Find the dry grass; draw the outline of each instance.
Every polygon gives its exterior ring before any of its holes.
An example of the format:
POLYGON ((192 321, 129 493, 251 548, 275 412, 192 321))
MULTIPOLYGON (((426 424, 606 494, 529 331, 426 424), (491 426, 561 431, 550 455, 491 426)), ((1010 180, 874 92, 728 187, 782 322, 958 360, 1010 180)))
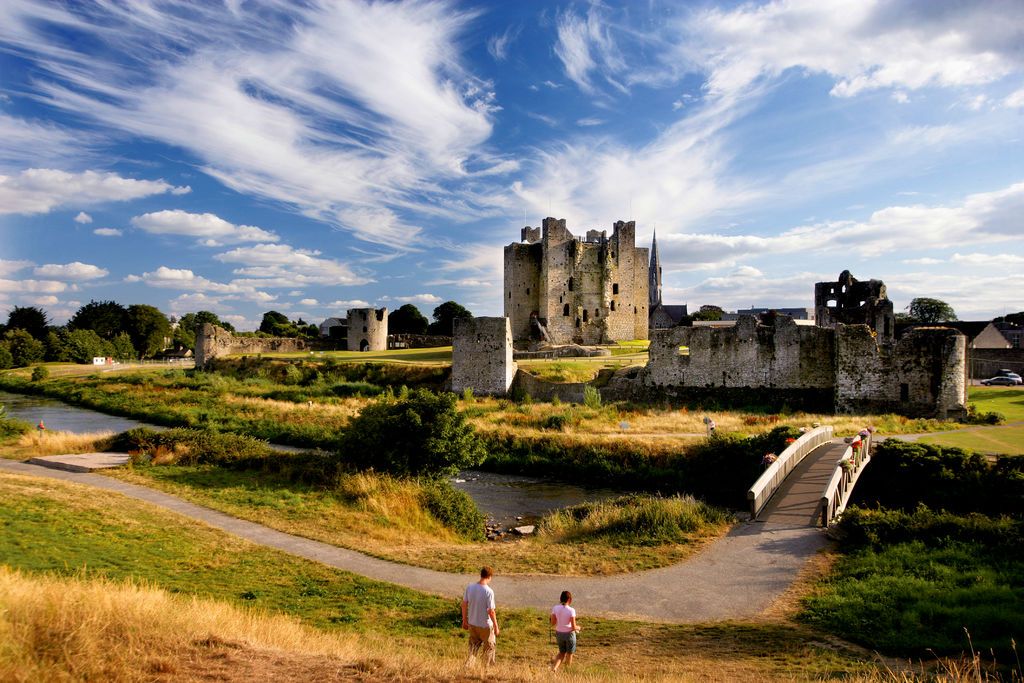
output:
POLYGON ((23 459, 36 456, 66 454, 87 453, 103 450, 106 446, 106 442, 113 436, 113 432, 100 432, 77 434, 58 431, 40 431, 36 430, 22 435, 14 443, 1 450, 3 457, 23 459))

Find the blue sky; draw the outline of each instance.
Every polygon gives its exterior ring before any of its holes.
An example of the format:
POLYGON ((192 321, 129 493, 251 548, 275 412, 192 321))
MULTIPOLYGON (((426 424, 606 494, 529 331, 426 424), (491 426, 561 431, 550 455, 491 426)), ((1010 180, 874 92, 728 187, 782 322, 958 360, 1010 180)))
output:
POLYGON ((813 284, 849 268, 858 278, 883 278, 898 310, 917 295, 945 299, 966 319, 1024 310, 1024 4, 1016 0, 697 2, 455 2, 280 1, 52 3, 5 0, 0 5, 0 313, 15 305, 40 305, 59 323, 90 299, 152 304, 173 315, 208 308, 247 330, 270 308, 315 322, 353 306, 417 304, 427 315, 441 300, 456 299, 479 315, 501 315, 502 247, 545 216, 565 217, 576 234, 634 218, 643 245, 657 228, 668 302, 725 306, 812 306, 813 284))

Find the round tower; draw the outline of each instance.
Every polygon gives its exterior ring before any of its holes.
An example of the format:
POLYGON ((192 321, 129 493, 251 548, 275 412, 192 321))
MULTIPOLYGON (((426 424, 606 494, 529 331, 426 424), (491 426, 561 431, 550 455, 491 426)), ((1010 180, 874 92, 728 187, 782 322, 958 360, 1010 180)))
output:
POLYGON ((352 351, 383 351, 387 349, 388 324, 388 308, 375 309, 371 308, 358 308, 347 310, 347 350, 352 351))

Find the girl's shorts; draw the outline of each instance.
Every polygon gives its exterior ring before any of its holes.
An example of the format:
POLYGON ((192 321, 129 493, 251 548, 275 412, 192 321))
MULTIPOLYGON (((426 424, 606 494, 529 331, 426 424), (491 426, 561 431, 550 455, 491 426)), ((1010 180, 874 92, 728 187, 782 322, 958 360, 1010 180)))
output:
POLYGON ((556 640, 558 645, 559 653, 568 654, 574 654, 576 650, 576 646, 577 640, 575 632, 556 632, 556 640))

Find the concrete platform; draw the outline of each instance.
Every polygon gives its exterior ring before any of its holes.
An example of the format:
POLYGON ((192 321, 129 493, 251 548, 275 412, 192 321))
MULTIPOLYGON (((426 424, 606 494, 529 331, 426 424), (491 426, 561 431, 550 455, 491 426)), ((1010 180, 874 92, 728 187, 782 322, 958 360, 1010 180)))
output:
POLYGON ((34 457, 26 462, 30 464, 77 473, 88 473, 97 470, 118 467, 127 464, 130 456, 126 453, 103 452, 105 453, 96 453, 74 454, 34 457))

